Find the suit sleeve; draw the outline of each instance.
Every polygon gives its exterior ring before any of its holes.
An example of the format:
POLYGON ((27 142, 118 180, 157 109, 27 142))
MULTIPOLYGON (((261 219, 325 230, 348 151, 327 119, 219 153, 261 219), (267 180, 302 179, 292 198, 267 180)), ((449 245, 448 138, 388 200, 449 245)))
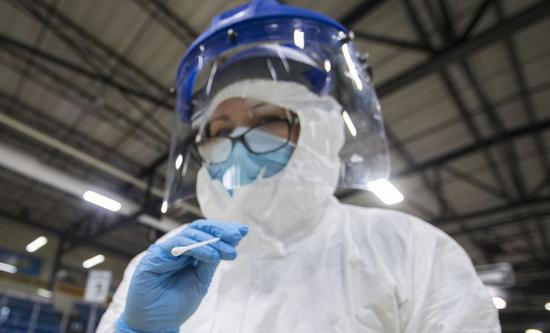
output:
POLYGON ((404 332, 410 333, 414 332, 425 333, 437 332, 444 333, 458 332, 467 333, 497 333, 501 332, 498 315, 487 289, 479 279, 469 257, 460 245, 443 232, 423 222, 419 232, 413 232, 416 236, 412 243, 412 259, 408 269, 410 273, 408 299, 403 305, 403 309, 408 310, 407 321, 404 326, 404 332))

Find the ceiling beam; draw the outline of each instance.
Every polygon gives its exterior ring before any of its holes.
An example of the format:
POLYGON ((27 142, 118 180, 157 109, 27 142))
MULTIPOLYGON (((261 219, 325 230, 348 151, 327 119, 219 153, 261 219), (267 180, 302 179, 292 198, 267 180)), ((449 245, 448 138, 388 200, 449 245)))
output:
POLYGON ((347 27, 351 27, 362 19, 368 14, 377 8, 381 4, 385 1, 383 0, 364 0, 358 4, 351 9, 346 15, 340 18, 340 23, 347 27))
POLYGON ((180 17, 170 8, 168 6, 164 0, 133 0, 139 7, 150 15, 161 25, 165 28, 182 42, 186 44, 190 44, 198 37, 198 33, 186 22, 180 17))
MULTIPOLYGON (((27 214, 16 214, 10 213, 6 211, 0 211, 0 218, 17 223, 36 229, 54 234, 59 237, 63 237, 63 231, 42 223, 37 222, 31 219, 29 216, 24 216, 27 214)), ((99 250, 113 254, 125 260, 129 260, 134 257, 138 253, 131 253, 105 245, 89 239, 80 238, 73 235, 68 239, 72 242, 78 243, 99 249, 99 250)))
POLYGON ((117 81, 105 74, 95 72, 52 54, 38 49, 30 45, 4 34, 0 34, 0 47, 5 50, 9 48, 14 49, 14 48, 21 52, 22 51, 31 56, 55 65, 85 77, 91 80, 96 81, 121 91, 127 94, 141 99, 150 102, 167 110, 173 110, 174 105, 170 102, 171 98, 163 98, 155 96, 147 92, 130 87, 117 81))
MULTIPOLYGON (((512 216, 508 215, 503 218, 499 218, 488 221, 484 219, 482 224, 476 225, 470 225, 469 231, 461 230, 454 232, 449 232, 450 236, 456 237, 464 235, 470 232, 486 231, 487 230, 512 224, 516 224, 520 223, 524 221, 532 220, 536 220, 538 221, 550 217, 550 210, 546 210, 531 212, 532 211, 520 213, 512 216)), ((549 197, 546 201, 550 201, 549 197)), ((451 223, 449 222, 443 222, 446 223, 451 223)))
MULTIPOLYGON (((90 32, 85 29, 76 22, 47 2, 43 0, 8 0, 15 8, 26 14, 30 17, 44 24, 44 26, 72 49, 76 51, 82 51, 90 61, 96 61, 102 66, 108 67, 113 65, 117 66, 116 70, 119 78, 130 84, 138 84, 143 85, 156 92, 158 97, 169 97, 169 90, 153 77, 147 73, 141 68, 119 53, 109 45, 90 32)), ((106 73, 112 70, 106 69, 106 73)))
POLYGON ((428 45, 422 43, 405 40, 387 36, 375 34, 367 32, 354 31, 355 38, 364 39, 364 40, 387 45, 416 51, 432 53, 436 51, 428 45))
POLYGON ((443 217, 432 219, 432 223, 437 224, 444 225, 466 220, 471 220, 481 218, 485 218, 494 214, 506 213, 515 212, 519 209, 525 208, 530 206, 542 204, 546 204, 550 203, 550 196, 544 196, 537 198, 530 198, 517 201, 511 203, 507 203, 503 205, 499 205, 478 210, 464 213, 453 217, 443 217))
POLYGON ((471 54, 505 37, 534 24, 546 18, 550 15, 550 1, 541 1, 516 15, 503 21, 495 26, 476 36, 466 40, 460 41, 445 49, 436 53, 434 56, 407 70, 375 86, 379 97, 386 96, 425 77, 430 74, 434 73, 454 62, 458 61, 471 54))
POLYGON ((531 135, 535 133, 542 132, 550 128, 550 119, 547 119, 532 125, 531 124, 516 128, 511 130, 507 130, 499 134, 489 138, 485 138, 476 143, 470 144, 464 146, 422 162, 419 162, 415 167, 409 168, 396 172, 393 176, 395 178, 399 178, 411 175, 429 168, 439 167, 454 160, 465 157, 482 149, 522 137, 526 135, 531 135))

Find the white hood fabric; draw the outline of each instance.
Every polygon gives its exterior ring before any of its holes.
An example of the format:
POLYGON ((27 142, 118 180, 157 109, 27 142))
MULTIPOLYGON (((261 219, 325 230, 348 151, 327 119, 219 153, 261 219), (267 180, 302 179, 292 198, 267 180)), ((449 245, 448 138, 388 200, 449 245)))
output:
POLYGON ((202 211, 206 217, 211 219, 240 221, 269 235, 276 240, 285 240, 298 232, 298 229, 310 229, 308 222, 314 222, 314 215, 318 214, 320 206, 331 197, 338 181, 340 164, 338 154, 345 141, 344 128, 340 106, 332 97, 318 97, 301 85, 289 82, 277 82, 262 80, 247 80, 228 86, 217 94, 210 108, 214 109, 224 100, 234 97, 250 98, 287 108, 297 114, 300 122, 300 133, 296 147, 286 167, 275 176, 258 180, 248 185, 235 189, 231 197, 219 181, 213 181, 205 167, 200 170, 197 177, 197 196, 202 211))
MULTIPOLYGON (((250 232, 238 248, 239 256, 235 262, 221 262, 208 292, 197 312, 179 329, 183 333, 259 332, 426 333, 440 332, 493 333, 500 332, 497 312, 486 289, 478 278, 468 257, 461 247, 448 236, 432 226, 412 216, 388 210, 360 208, 339 203, 333 195, 338 178, 338 152, 344 141, 344 131, 338 104, 332 98, 315 96, 301 86, 274 82, 246 81, 222 90, 219 100, 234 96, 249 97, 287 107, 299 115, 301 129, 298 144, 286 168, 273 177, 262 179, 236 190, 232 198, 218 181, 212 181, 205 169, 199 172, 197 183, 198 199, 204 214, 208 219, 237 221, 248 225, 250 232)), ((114 332, 115 323, 123 310, 131 277, 143 254, 130 263, 114 297, 97 330, 101 333, 114 332)), ((181 228, 164 235, 160 242, 178 233, 181 228)))

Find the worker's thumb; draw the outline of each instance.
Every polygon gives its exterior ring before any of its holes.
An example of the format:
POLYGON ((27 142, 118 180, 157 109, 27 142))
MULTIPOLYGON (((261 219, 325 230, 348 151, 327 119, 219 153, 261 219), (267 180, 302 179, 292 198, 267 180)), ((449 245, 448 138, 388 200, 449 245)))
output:
POLYGON ((206 293, 209 285, 216 270, 218 266, 218 263, 212 264, 214 263, 208 263, 199 261, 196 266, 195 269, 195 273, 199 282, 202 286, 200 287, 206 288, 202 291, 205 295, 206 293))

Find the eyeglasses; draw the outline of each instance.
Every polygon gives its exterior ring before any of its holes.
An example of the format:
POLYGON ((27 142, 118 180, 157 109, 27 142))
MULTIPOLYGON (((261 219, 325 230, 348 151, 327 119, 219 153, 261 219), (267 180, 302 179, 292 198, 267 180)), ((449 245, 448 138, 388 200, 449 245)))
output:
POLYGON ((291 119, 269 118, 250 128, 242 128, 239 134, 239 127, 235 129, 232 134, 205 138, 195 143, 196 150, 203 161, 216 164, 224 162, 228 160, 236 142, 241 142, 251 153, 258 154, 267 154, 278 150, 287 145, 290 140, 292 127, 296 124, 297 118, 293 117, 291 119), (236 131, 238 134, 234 135, 236 131))

